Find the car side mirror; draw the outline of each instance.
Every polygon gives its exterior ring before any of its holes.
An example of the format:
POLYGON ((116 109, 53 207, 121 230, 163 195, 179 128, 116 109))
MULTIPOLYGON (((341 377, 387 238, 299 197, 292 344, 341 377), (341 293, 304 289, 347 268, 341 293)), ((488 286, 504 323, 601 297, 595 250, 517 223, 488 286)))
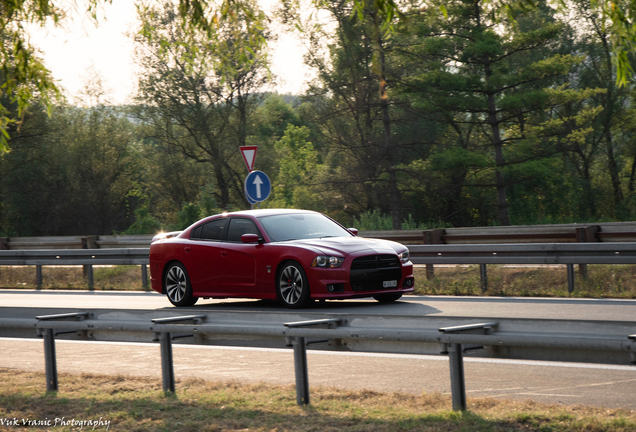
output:
POLYGON ((358 234, 358 229, 354 228, 348 228, 349 231, 355 236, 359 235, 358 234))
POLYGON ((259 241, 259 236, 256 234, 243 234, 241 237, 241 241, 244 243, 258 243, 259 241))

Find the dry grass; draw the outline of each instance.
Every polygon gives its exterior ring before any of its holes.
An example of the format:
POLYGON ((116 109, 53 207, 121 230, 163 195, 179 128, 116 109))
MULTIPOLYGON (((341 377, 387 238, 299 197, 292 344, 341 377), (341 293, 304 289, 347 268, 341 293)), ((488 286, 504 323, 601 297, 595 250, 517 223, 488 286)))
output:
MULTIPOLYGON (((132 291, 143 290, 140 266, 110 266, 106 267, 94 267, 94 290, 105 290, 132 291)), ((87 278, 81 266, 43 266, 43 289, 86 290, 88 286, 87 278)), ((37 288, 36 281, 36 270, 34 266, 16 266, 14 267, 0 267, 0 288, 9 288, 13 289, 20 288, 33 289, 37 288)))
POLYGON ((480 275, 479 266, 435 267, 435 278, 426 280, 426 269, 422 267, 415 268, 416 294, 443 295, 460 295, 464 296, 479 295, 533 297, 569 297, 596 298, 636 298, 636 265, 588 265, 588 279, 581 278, 577 269, 575 279, 575 291, 569 295, 567 284, 567 272, 565 267, 508 267, 492 265, 488 267, 488 290, 483 294, 480 285, 480 275))
MULTIPOLYGON (((486 293, 481 292, 479 266, 475 266, 435 267, 435 279, 427 280, 425 267, 416 267, 414 271, 416 280, 416 294, 443 295, 480 295, 503 296, 538 297, 625 298, 636 299, 636 265, 588 265, 588 279, 576 275, 576 291, 568 295, 567 286, 567 273, 565 267, 508 267, 492 265, 488 267, 488 289, 486 293)), ((112 266, 110 267, 95 267, 94 272, 95 290, 117 290, 128 291, 143 290, 140 266, 112 266)), ((87 280, 81 267, 59 267, 51 266, 43 268, 43 289, 87 290, 87 280)), ((36 288, 36 272, 34 267, 1 267, 0 272, 0 288, 25 288, 32 289, 36 288)))
MULTIPOLYGON (((352 391, 329 388, 311 388, 312 405, 303 407, 295 405, 295 387, 258 384, 221 383, 192 380, 178 383, 176 395, 164 396, 160 381, 151 379, 89 375, 60 375, 60 392, 46 394, 43 390, 45 380, 43 374, 0 369, 0 419, 11 420, 54 421, 60 419, 81 421, 100 420, 107 422, 109 431, 215 431, 359 431, 382 432, 405 431, 550 431, 628 432, 636 430, 636 411, 542 404, 534 402, 521 402, 493 399, 469 399, 467 412, 461 413, 450 411, 450 397, 438 395, 413 395, 367 391, 352 391)), ((14 427, 0 424, 0 431, 44 430, 59 431, 79 430, 78 426, 52 427, 14 427)), ((94 430, 106 430, 106 424, 96 426, 94 430)), ((92 430, 92 426, 84 426, 82 430, 92 430)))

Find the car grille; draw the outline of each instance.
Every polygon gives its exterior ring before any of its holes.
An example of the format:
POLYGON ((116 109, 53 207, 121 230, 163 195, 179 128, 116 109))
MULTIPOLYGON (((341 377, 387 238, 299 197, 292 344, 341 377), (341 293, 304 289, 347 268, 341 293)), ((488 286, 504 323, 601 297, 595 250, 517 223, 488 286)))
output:
POLYGON ((356 291, 384 290, 383 281, 400 281, 402 276, 401 266, 397 255, 372 255, 357 258, 353 260, 350 273, 350 281, 352 289, 356 291))

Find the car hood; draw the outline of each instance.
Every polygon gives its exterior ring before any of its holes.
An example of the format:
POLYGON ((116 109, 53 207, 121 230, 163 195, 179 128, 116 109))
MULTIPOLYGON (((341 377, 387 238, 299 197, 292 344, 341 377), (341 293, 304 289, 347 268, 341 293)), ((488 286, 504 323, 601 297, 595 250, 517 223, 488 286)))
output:
POLYGON ((354 253, 359 254, 388 254, 401 253, 407 248, 399 243, 386 240, 368 238, 354 237, 333 237, 335 238, 309 239, 290 241, 289 243, 315 249, 316 251, 327 255, 335 253, 345 254, 345 255, 354 253))

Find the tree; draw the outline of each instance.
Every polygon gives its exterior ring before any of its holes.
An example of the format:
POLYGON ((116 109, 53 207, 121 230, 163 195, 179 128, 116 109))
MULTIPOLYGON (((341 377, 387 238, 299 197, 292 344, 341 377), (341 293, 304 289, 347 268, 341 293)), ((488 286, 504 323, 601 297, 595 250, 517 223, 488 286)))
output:
MULTIPOLYGON (((412 20, 413 30, 419 41, 411 48, 402 50, 403 57, 410 60, 408 68, 417 72, 403 83, 404 91, 419 98, 419 106, 425 116, 432 116, 448 125, 447 133, 456 137, 444 154, 445 165, 454 160, 458 169, 454 168, 453 181, 461 184, 466 177, 469 166, 481 173, 472 183, 484 187, 494 187, 497 195, 498 222, 503 225, 510 225, 508 190, 510 186, 525 179, 521 166, 553 153, 549 141, 543 138, 528 140, 530 129, 540 118, 544 109, 551 104, 551 93, 545 89, 557 77, 562 76, 582 59, 569 55, 555 54, 546 48, 557 40, 562 27, 551 19, 546 9, 519 17, 519 21, 515 26, 489 4, 476 0, 460 0, 444 3, 449 19, 428 19, 412 20), (489 181, 484 177, 483 150, 485 145, 493 151, 494 159, 489 170, 495 181, 489 181)), ((427 13, 439 17, 439 9, 431 8, 427 13)))
POLYGON ((248 25, 257 26, 264 37, 269 37, 266 17, 251 0, 241 1, 234 14, 212 30, 204 32, 180 25, 179 17, 173 5, 168 2, 161 7, 140 7, 141 30, 136 37, 138 61, 143 70, 139 83, 139 118, 153 125, 155 140, 180 149, 187 158, 208 165, 215 180, 215 198, 222 208, 227 209, 231 206, 244 207, 240 157, 238 147, 246 144, 252 128, 251 118, 262 99, 262 90, 269 80, 266 46, 262 41, 252 41, 249 36, 253 30, 248 25))
POLYGON ((108 106, 102 98, 103 92, 101 88, 88 86, 85 97, 92 102, 84 107, 62 106, 55 107, 55 116, 49 119, 43 110, 30 109, 25 119, 23 130, 14 135, 14 149, 0 161, 9 173, 1 182, 4 189, 3 202, 6 207, 2 215, 6 232, 21 236, 38 235, 71 235, 106 234, 124 230, 130 226, 137 202, 130 196, 135 187, 134 177, 139 170, 140 160, 134 151, 135 129, 122 109, 108 106))
MULTIPOLYGON (((54 99, 61 94, 49 71, 28 41, 27 23, 43 26, 49 22, 59 25, 68 14, 64 7, 69 5, 61 0, 5 0, 0 3, 0 70, 2 74, 0 84, 0 96, 5 95, 18 107, 14 113, 4 105, 0 105, 0 155, 8 151, 9 125, 14 124, 21 125, 27 109, 35 103, 42 102, 50 113, 54 99)), ((252 10, 245 2, 233 0, 224 0, 217 9, 211 9, 209 0, 179 0, 178 10, 183 29, 194 29, 211 34, 219 30, 226 22, 230 22, 240 16, 246 26, 242 35, 247 46, 263 45, 266 39, 260 25, 261 17, 252 10)), ((97 23, 100 6, 113 0, 85 0, 85 12, 97 23)), ((254 61, 248 49, 232 53, 234 60, 244 65, 249 65, 254 61)))
MULTIPOLYGON (((612 52, 612 34, 608 32, 611 26, 607 16, 598 16, 589 0, 578 0, 572 4, 572 13, 582 25, 577 26, 581 41, 581 49, 586 51, 587 59, 579 68, 580 78, 583 83, 605 90, 594 95, 594 103, 602 108, 602 112, 595 120, 591 137, 593 141, 592 146, 602 152, 606 161, 605 169, 610 178, 613 201, 613 217, 621 212, 625 198, 621 178, 621 154, 626 146, 620 141, 620 136, 630 128, 632 114, 630 108, 632 98, 633 84, 628 84, 621 86, 616 85, 617 77, 619 73, 616 58, 612 52)), ((633 59, 627 59, 627 65, 631 67, 633 59)))
POLYGON ((25 27, 25 23, 35 23, 43 26, 49 19, 57 24, 63 14, 61 9, 48 0, 17 0, 15 1, 3 1, 0 5, 0 98, 4 101, 0 105, 0 156, 9 150, 10 131, 13 126, 14 134, 18 132, 26 116, 27 109, 34 103, 43 102, 49 111, 53 101, 60 93, 50 73, 32 46, 28 42, 25 27))
POLYGON ((318 154, 313 145, 309 140, 310 131, 306 126, 297 127, 290 124, 287 128, 283 137, 275 144, 280 166, 273 191, 273 196, 269 204, 273 207, 297 208, 321 210, 320 187, 315 184, 315 179, 319 177, 321 169, 318 154))
POLYGON ((302 29, 302 33, 310 48, 305 62, 317 71, 318 79, 309 90, 306 100, 310 108, 305 110, 322 136, 320 141, 324 142, 325 164, 329 164, 329 177, 325 179, 325 190, 329 190, 336 199, 324 201, 337 203, 341 210, 353 216, 380 205, 390 213, 397 229, 400 225, 401 201, 398 186, 398 164, 401 154, 399 144, 394 143, 394 135, 391 131, 392 120, 387 90, 389 84, 388 71, 383 59, 390 48, 386 44, 382 18, 376 9, 365 9, 366 16, 362 19, 357 15, 352 16, 353 8, 349 1, 334 0, 320 3, 319 7, 329 13, 330 19, 337 24, 332 38, 324 28, 312 22, 303 22, 293 8, 285 10, 284 18, 302 29), (343 207, 343 195, 350 205, 343 207), (372 14, 375 18, 371 23, 367 20, 372 14), (325 47, 324 40, 333 40, 325 47))

